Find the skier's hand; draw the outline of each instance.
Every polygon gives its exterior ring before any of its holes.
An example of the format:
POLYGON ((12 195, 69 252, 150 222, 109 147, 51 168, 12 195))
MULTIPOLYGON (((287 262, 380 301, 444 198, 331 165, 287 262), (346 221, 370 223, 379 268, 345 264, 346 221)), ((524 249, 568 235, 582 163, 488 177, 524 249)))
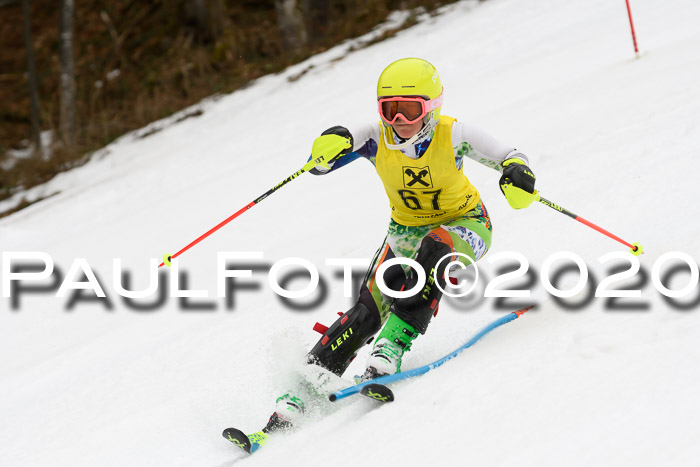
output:
POLYGON ((506 159, 502 164, 503 170, 499 183, 501 189, 511 207, 515 209, 520 209, 528 207, 538 196, 535 186, 536 177, 532 171, 523 160, 516 158, 506 159))
POLYGON ((333 163, 343 155, 352 151, 353 145, 353 138, 350 132, 345 127, 339 126, 335 126, 324 131, 320 137, 316 138, 313 144, 311 157, 305 167, 306 170, 313 170, 322 173, 329 171, 333 163))

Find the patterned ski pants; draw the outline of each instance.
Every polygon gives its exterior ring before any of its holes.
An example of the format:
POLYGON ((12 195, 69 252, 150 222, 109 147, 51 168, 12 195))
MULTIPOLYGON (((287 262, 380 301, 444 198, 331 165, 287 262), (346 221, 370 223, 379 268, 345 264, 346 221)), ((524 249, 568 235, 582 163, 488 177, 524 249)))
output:
MULTIPOLYGON (((394 299, 382 293, 376 283, 376 272, 380 265, 387 260, 397 257, 412 259, 416 258, 421 241, 428 235, 451 246, 454 252, 465 254, 475 262, 486 253, 490 246, 492 229, 490 219, 483 203, 479 203, 474 209, 457 218, 445 223, 433 224, 422 226, 406 226, 398 224, 392 220, 389 225, 386 237, 374 257, 363 282, 363 288, 367 287, 380 313, 382 324, 388 318, 390 307, 394 299)), ((387 269, 384 274, 384 281, 391 290, 400 290, 409 275, 410 267, 395 265, 387 269)), ((471 264, 466 259, 460 259, 467 267, 471 264)))

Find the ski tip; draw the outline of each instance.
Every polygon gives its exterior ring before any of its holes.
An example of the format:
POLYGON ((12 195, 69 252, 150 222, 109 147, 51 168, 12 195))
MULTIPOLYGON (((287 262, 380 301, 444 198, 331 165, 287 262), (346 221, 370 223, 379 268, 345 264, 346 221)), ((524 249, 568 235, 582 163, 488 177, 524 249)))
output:
POLYGON ((519 317, 528 311, 535 307, 535 305, 531 305, 521 309, 514 312, 513 312, 516 316, 516 318, 519 317))
POLYGON ((366 385, 362 388, 360 392, 364 395, 380 402, 392 402, 395 398, 393 392, 388 387, 381 384, 374 383, 366 385))
POLYGON ((335 393, 329 395, 329 399, 331 402, 335 402, 337 399, 337 397, 335 393))
POLYGON ((251 452, 251 443, 247 435, 241 431, 235 428, 227 428, 222 432, 222 436, 241 449, 250 454, 251 452))

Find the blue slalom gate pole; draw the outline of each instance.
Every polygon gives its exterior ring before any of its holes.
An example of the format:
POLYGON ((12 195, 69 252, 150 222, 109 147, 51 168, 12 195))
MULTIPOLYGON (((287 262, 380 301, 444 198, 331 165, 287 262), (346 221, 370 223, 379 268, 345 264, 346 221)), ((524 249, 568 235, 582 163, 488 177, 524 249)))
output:
POLYGON ((332 402, 361 392, 363 388, 369 385, 376 384, 385 385, 424 374, 431 370, 440 366, 455 357, 464 350, 472 346, 482 337, 494 329, 515 319, 534 307, 534 305, 510 313, 492 322, 484 328, 466 343, 451 353, 429 364, 396 374, 383 376, 354 385, 333 393, 328 397, 332 402))

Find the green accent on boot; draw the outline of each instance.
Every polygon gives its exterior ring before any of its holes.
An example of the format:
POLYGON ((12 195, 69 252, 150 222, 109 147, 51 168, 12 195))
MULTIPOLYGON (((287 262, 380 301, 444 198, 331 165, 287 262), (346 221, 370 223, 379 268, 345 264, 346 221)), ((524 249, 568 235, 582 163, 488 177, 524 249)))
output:
POLYGON ((292 421, 304 416, 305 412, 305 404, 303 400, 288 393, 283 395, 276 400, 276 410, 283 419, 288 419, 292 421))
POLYGON ((398 344, 403 348, 404 352, 410 350, 413 341, 419 334, 414 327, 408 324, 396 315, 392 313, 387 320, 377 339, 385 338, 391 342, 398 344))
POLYGON ((385 339, 393 345, 384 345, 381 349, 381 353, 391 353, 398 361, 397 372, 401 372, 401 362, 403 354, 409 351, 413 342, 419 334, 414 327, 408 324, 396 315, 392 313, 389 317, 383 328, 374 343, 379 343, 381 339, 385 339))
POLYGON ((305 404, 303 400, 298 397, 290 395, 291 394, 287 393, 276 399, 276 403, 278 403, 283 400, 287 399, 295 405, 299 407, 303 413, 304 409, 305 411, 305 404))
POLYGON ((275 404, 283 399, 288 399, 293 402, 299 406, 303 409, 304 407, 304 401, 295 396, 292 396, 288 393, 277 398, 275 402, 275 404))

